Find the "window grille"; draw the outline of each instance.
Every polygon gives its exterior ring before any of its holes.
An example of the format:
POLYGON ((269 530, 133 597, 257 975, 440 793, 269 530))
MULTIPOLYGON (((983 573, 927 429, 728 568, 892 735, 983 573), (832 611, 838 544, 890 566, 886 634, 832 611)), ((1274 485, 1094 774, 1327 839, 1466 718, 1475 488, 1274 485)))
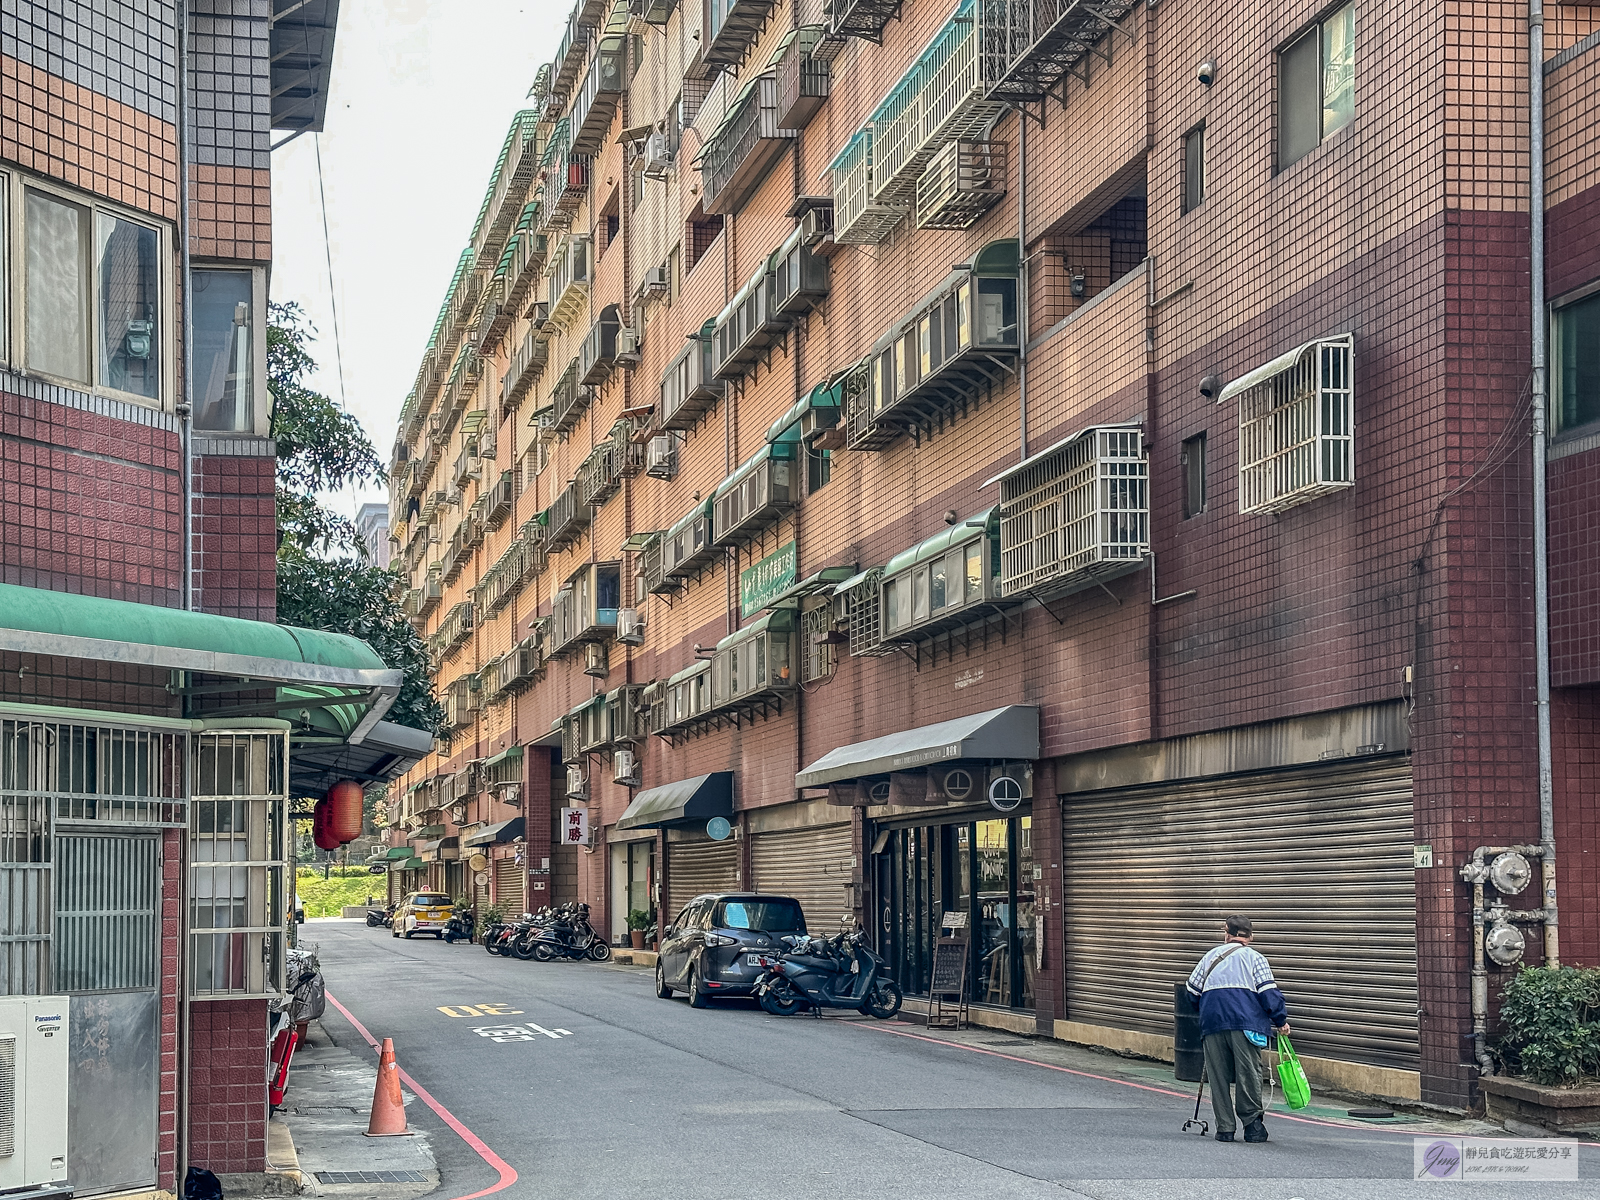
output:
POLYGON ((1001 594, 1011 597, 1042 588, 1057 594, 1078 590, 1138 567, 1149 551, 1148 467, 1138 426, 1113 426, 1090 429, 1048 450, 1001 477, 1001 594))
POLYGON ((894 647, 883 644, 880 590, 878 583, 882 571, 876 568, 864 573, 844 594, 848 627, 851 656, 880 657, 894 652, 894 647))
POLYGON ((1244 513, 1274 513, 1353 485, 1353 338, 1348 335, 1303 346, 1288 366, 1234 393, 1239 396, 1239 508, 1244 513))
POLYGON ((803 657, 802 662, 802 681, 807 683, 829 678, 835 673, 836 661, 834 644, 820 640, 833 631, 832 604, 823 604, 803 611, 802 618, 803 657))
POLYGON ((286 917, 287 819, 287 735, 280 733, 207 733, 196 736, 194 754, 195 792, 190 811, 190 995, 196 998, 273 996, 283 991, 286 917))

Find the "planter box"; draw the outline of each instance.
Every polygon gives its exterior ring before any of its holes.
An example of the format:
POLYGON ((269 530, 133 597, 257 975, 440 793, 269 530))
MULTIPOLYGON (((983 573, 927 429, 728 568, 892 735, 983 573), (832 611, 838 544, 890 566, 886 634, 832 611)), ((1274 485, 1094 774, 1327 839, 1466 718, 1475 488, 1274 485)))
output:
POLYGON ((1520 1078, 1493 1076, 1478 1079, 1478 1085, 1485 1095, 1487 1116, 1495 1120, 1513 1119, 1540 1125, 1553 1130, 1566 1130, 1600 1126, 1600 1087, 1557 1088, 1539 1085, 1520 1078))

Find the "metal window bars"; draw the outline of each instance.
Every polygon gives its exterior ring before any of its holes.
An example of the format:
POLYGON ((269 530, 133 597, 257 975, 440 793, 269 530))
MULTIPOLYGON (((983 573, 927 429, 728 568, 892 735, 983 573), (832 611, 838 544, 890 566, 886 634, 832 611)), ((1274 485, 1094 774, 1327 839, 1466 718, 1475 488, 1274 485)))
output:
POLYGON ((1353 338, 1347 336, 1316 342, 1304 348, 1293 365, 1239 393, 1239 508, 1244 513, 1274 513, 1353 485, 1353 338))

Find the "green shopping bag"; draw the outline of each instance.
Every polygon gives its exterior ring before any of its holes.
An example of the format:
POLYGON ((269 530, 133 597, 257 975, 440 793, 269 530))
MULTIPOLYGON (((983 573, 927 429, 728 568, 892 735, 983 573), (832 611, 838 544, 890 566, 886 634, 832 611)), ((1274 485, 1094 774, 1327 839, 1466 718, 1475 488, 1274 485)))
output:
POLYGON ((1310 1104, 1310 1087, 1303 1067, 1287 1035, 1279 1034, 1277 1040, 1278 1063, 1277 1069, 1285 1101, 1291 1110, 1303 1109, 1310 1104))

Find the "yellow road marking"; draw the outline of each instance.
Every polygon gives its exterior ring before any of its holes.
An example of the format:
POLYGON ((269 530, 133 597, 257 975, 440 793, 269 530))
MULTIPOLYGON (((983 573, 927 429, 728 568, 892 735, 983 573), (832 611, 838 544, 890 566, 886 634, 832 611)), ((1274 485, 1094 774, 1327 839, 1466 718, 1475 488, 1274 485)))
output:
POLYGON ((485 1016, 521 1015, 523 1011, 511 1008, 505 1002, 480 1002, 475 1005, 449 1005, 437 1006, 437 1010, 449 1017, 455 1018, 485 1016))

